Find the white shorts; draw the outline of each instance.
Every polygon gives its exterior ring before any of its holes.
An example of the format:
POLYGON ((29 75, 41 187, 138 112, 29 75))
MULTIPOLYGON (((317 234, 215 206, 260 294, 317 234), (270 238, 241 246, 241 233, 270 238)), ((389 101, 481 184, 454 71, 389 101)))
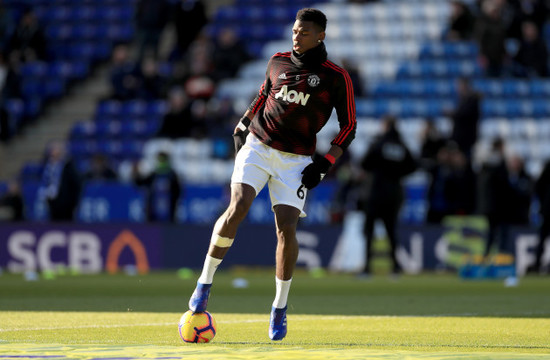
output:
POLYGON ((234 169, 231 180, 231 184, 243 183, 252 186, 255 190, 257 196, 267 182, 270 195, 273 211, 273 207, 280 204, 295 207, 301 211, 300 217, 305 217, 306 213, 303 210, 307 193, 307 189, 301 183, 303 169, 312 162, 311 157, 283 152, 272 148, 259 141, 253 134, 249 134, 245 144, 239 151, 236 156, 234 169))

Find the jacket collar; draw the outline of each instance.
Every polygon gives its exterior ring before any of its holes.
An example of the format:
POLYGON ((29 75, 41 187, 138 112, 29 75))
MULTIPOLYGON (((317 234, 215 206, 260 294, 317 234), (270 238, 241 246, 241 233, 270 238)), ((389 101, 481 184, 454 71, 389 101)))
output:
POLYGON ((293 49, 291 56, 291 60, 294 64, 300 68, 305 67, 317 67, 327 60, 327 53, 326 48, 324 42, 321 42, 319 45, 309 50, 302 54, 298 54, 293 49))

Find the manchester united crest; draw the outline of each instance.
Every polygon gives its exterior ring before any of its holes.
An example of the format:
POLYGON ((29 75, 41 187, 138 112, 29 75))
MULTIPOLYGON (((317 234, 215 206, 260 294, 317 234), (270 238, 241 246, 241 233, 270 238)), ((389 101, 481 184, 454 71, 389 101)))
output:
POLYGON ((314 74, 309 76, 307 81, 308 81, 309 86, 314 87, 318 86, 320 82, 320 77, 314 74))

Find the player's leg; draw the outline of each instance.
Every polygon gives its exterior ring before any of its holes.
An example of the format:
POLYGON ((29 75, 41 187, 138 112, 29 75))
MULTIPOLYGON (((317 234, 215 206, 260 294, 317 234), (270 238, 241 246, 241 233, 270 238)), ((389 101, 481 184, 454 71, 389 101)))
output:
POLYGON ((233 242, 239 225, 245 217, 255 197, 266 184, 270 176, 266 169, 270 166, 265 161, 265 147, 250 134, 245 144, 237 154, 234 170, 231 181, 231 198, 229 207, 217 221, 214 227, 209 250, 204 263, 203 269, 195 290, 189 302, 189 308, 193 311, 198 312, 205 311, 214 274, 233 242))
POLYGON ((390 210, 390 211, 382 216, 382 218, 389 241, 390 245, 390 255, 392 260, 393 266, 393 270, 392 268, 393 275, 397 275, 401 273, 401 267, 398 262, 396 257, 397 247, 398 242, 397 241, 396 229, 398 213, 390 210))
POLYGON ((484 253, 484 258, 488 258, 492 246, 497 236, 498 229, 497 222, 494 218, 493 216, 489 215, 487 217, 488 225, 488 229, 484 253))
POLYGON ((272 307, 269 330, 269 335, 272 340, 281 340, 286 336, 287 330, 286 317, 287 301, 293 273, 298 256, 298 243, 296 237, 296 230, 299 218, 307 216, 303 210, 308 190, 301 183, 301 171, 312 161, 310 157, 290 154, 273 151, 272 155, 277 166, 276 175, 271 177, 268 183, 271 200, 275 217, 277 236, 276 263, 276 295, 272 307))
POLYGON ((539 229, 538 238, 538 242, 535 249, 535 263, 528 268, 526 271, 536 273, 540 272, 541 268, 541 263, 542 257, 544 250, 544 246, 546 238, 550 235, 550 220, 547 216, 543 216, 542 224, 539 229))
POLYGON ((279 204, 274 207, 277 236, 276 261, 276 295, 272 305, 272 310, 270 324, 269 335, 272 340, 282 340, 286 335, 287 330, 286 323, 286 316, 287 302, 294 269, 298 256, 299 247, 296 237, 296 230, 301 210, 292 206, 279 204))
POLYGON ((365 239, 365 263, 364 268, 360 276, 369 276, 372 270, 371 266, 372 256, 372 247, 374 239, 374 229, 376 217, 374 213, 368 212, 366 214, 365 222, 363 230, 365 239))
POLYGON ((231 198, 229 206, 216 222, 213 231, 207 256, 206 256, 201 274, 197 282, 197 286, 189 301, 189 308, 195 312, 204 312, 206 309, 214 274, 231 246, 239 225, 245 217, 257 193, 252 186, 245 184, 233 184, 231 188, 231 198))

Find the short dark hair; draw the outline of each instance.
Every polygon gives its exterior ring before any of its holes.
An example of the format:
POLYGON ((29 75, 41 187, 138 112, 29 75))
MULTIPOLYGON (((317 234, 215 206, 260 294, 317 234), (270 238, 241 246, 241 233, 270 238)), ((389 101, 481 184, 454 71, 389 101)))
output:
POLYGON ((326 30, 327 20, 325 14, 321 11, 317 9, 311 8, 303 8, 297 12, 296 16, 296 20, 303 21, 310 21, 318 26, 324 31, 326 30))

